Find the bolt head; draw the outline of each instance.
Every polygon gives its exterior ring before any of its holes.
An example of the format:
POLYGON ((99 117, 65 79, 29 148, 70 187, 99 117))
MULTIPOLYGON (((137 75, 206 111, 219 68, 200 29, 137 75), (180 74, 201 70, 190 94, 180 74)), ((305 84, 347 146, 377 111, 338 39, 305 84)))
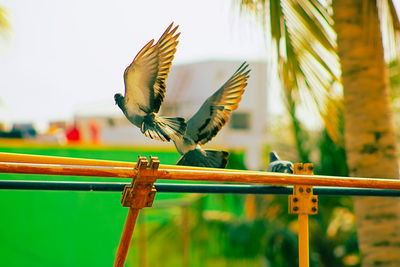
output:
POLYGON ((299 170, 303 170, 303 165, 298 165, 297 168, 299 170))

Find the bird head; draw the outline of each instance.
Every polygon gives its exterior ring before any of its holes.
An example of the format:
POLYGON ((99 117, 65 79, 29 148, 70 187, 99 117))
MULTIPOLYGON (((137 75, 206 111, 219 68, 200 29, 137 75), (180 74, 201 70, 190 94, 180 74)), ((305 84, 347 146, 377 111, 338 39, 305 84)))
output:
POLYGON ((122 109, 124 100, 124 97, 119 93, 118 93, 114 95, 115 103, 117 105, 122 109))
POLYGON ((115 103, 116 104, 118 104, 120 98, 121 99, 123 96, 119 93, 118 93, 114 95, 115 103))
POLYGON ((270 163, 269 163, 267 171, 272 172, 289 173, 293 173, 293 163, 289 161, 283 160, 281 160, 276 152, 270 152, 270 163))

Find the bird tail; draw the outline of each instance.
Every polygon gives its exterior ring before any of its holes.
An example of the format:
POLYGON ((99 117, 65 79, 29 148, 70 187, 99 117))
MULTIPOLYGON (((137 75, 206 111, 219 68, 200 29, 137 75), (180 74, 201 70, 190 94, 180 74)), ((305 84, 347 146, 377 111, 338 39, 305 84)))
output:
POLYGON ((225 168, 229 154, 228 152, 223 151, 209 150, 195 149, 188 152, 181 157, 176 164, 186 166, 202 167, 217 168, 225 168))
POLYGON ((186 130, 187 125, 184 119, 180 117, 161 117, 153 116, 151 117, 149 116, 144 119, 141 129, 144 135, 152 139, 163 141, 168 141, 177 139, 182 138, 186 130))

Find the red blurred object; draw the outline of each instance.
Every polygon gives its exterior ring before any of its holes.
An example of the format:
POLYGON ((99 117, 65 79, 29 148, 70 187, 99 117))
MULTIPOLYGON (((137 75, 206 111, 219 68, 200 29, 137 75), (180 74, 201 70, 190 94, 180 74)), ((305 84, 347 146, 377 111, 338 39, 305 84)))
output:
POLYGON ((74 125, 71 129, 68 129, 66 133, 66 138, 68 143, 79 143, 81 140, 81 136, 80 131, 77 126, 75 122, 74 125))
POLYGON ((92 143, 95 144, 99 144, 100 142, 100 127, 98 123, 95 120, 91 120, 89 124, 90 134, 90 138, 92 143))

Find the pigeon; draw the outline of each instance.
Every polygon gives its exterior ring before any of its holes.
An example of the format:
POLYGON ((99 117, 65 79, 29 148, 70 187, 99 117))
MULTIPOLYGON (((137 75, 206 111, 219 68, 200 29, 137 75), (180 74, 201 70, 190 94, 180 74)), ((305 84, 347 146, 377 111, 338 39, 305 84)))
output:
POLYGON ((129 121, 140 129, 145 136, 155 140, 168 141, 181 138, 185 132, 186 128, 186 123, 184 119, 179 117, 161 117, 157 115, 165 95, 166 89, 165 83, 176 51, 176 47, 178 43, 177 39, 181 33, 176 33, 178 26, 172 29, 172 22, 162 35, 158 41, 154 44, 154 39, 147 43, 136 56, 131 64, 124 70, 125 97, 118 93, 114 96, 115 102, 129 121))
POLYGON ((182 156, 176 164, 178 165, 204 167, 217 168, 225 168, 229 153, 224 151, 210 150, 203 150, 201 146, 205 144, 213 138, 226 123, 229 119, 230 113, 236 109, 246 86, 250 70, 246 70, 248 65, 245 61, 222 87, 206 100, 194 116, 187 121, 187 128, 185 133, 182 138, 175 139, 173 140, 177 150, 182 156))
POLYGON ((292 162, 284 160, 280 160, 278 155, 276 152, 272 151, 271 153, 270 151, 270 162, 267 168, 267 171, 270 172, 288 173, 292 174, 294 166, 292 162))

